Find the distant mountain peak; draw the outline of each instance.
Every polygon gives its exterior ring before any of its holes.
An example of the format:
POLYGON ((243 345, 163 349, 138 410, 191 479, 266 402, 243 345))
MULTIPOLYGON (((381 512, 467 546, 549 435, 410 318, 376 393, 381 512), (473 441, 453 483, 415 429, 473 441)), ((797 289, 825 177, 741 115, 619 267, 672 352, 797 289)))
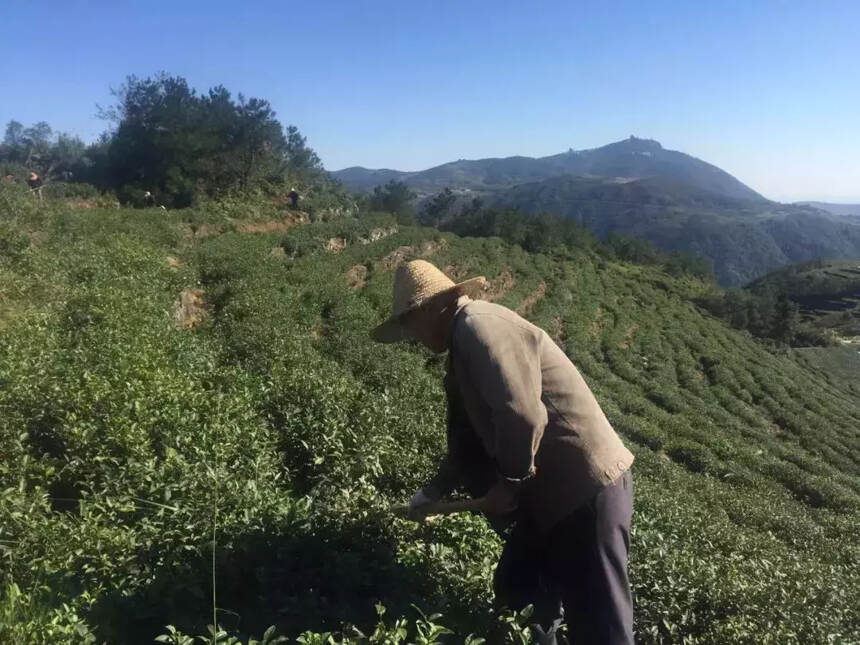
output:
POLYGON ((537 182, 561 176, 603 177, 613 181, 617 178, 648 178, 669 181, 693 190, 704 190, 734 200, 766 201, 763 197, 727 173, 703 161, 678 151, 665 149, 657 140, 632 136, 600 147, 581 150, 570 149, 565 153, 536 158, 517 156, 512 157, 454 161, 418 172, 402 173, 391 170, 372 170, 351 168, 332 173, 352 190, 366 192, 375 186, 395 178, 405 182, 420 195, 425 196, 442 190, 447 187, 488 192, 508 189, 516 185, 537 182))
POLYGON ((662 151, 663 147, 658 141, 651 139, 639 138, 631 134, 629 138, 619 141, 594 149, 595 151, 630 152, 628 153, 662 151))

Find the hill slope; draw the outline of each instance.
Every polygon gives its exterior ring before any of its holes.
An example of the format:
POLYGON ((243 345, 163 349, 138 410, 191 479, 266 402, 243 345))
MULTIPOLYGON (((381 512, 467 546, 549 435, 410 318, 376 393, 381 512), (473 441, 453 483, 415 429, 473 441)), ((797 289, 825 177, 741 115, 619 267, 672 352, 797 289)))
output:
POLYGON ((663 179, 651 178, 620 183, 601 179, 565 176, 513 187, 489 197, 489 204, 499 207, 512 207, 529 214, 551 213, 574 219, 601 236, 615 230, 647 239, 663 250, 678 250, 700 255, 709 260, 720 284, 739 286, 778 267, 819 258, 850 258, 860 256, 860 226, 812 207, 739 200, 663 179))
POLYGON ((860 259, 851 261, 831 262, 818 261, 786 267, 754 281, 747 288, 756 293, 770 292, 778 297, 784 295, 799 305, 804 322, 822 330, 828 329, 843 337, 860 337, 860 259))
POLYGON ((353 190, 364 192, 393 178, 407 183, 421 198, 450 187, 459 198, 451 202, 447 215, 454 218, 462 206, 476 196, 492 207, 517 209, 532 214, 546 213, 573 218, 601 236, 613 231, 644 237, 666 251, 684 251, 702 256, 710 262, 720 284, 738 286, 782 266, 814 259, 842 259, 860 256, 860 216, 838 216, 810 205, 772 203, 721 169, 681 152, 666 150, 656 141, 632 137, 603 147, 539 158, 517 157, 453 162, 419 172, 406 173, 397 171, 354 168, 332 173, 353 190))
POLYGON ((860 204, 842 204, 823 202, 810 201, 806 202, 797 202, 797 204, 811 206, 831 213, 835 215, 860 217, 860 204))
POLYGON ((632 137, 594 149, 574 151, 540 158, 533 158, 520 156, 451 162, 422 171, 406 173, 384 170, 372 170, 354 167, 331 173, 353 191, 364 192, 379 184, 381 178, 402 180, 419 193, 434 193, 447 187, 483 191, 498 190, 522 183, 538 181, 563 175, 571 175, 630 178, 658 177, 734 199, 765 201, 760 195, 727 173, 712 165, 678 151, 666 150, 656 141, 632 137))
POLYGON ((698 310, 690 301, 707 287, 694 280, 677 280, 648 267, 608 262, 587 254, 569 258, 530 255, 494 239, 462 239, 423 228, 392 230, 384 217, 290 227, 293 220, 246 222, 208 211, 37 210, 34 201, 0 201, 0 431, 0 544, 7 555, 4 584, 17 583, 21 596, 0 595, 4 627, 14 642, 59 642, 47 630, 93 631, 101 642, 147 643, 169 623, 198 634, 211 619, 211 579, 217 583, 219 619, 229 629, 260 634, 272 622, 284 633, 338 628, 345 620, 373 630, 376 599, 400 616, 414 602, 460 633, 478 632, 502 643, 490 615, 489 583, 499 543, 481 518, 457 515, 421 527, 391 516, 388 504, 402 501, 429 476, 444 447, 442 361, 408 345, 378 346, 366 334, 388 311, 393 268, 406 257, 428 257, 456 277, 484 273, 490 280, 489 295, 546 328, 577 364, 635 456, 636 505, 631 559, 639 642, 845 643, 860 627, 854 591, 860 582, 855 536, 860 513, 860 400, 856 386, 808 365, 792 352, 774 352, 698 310))

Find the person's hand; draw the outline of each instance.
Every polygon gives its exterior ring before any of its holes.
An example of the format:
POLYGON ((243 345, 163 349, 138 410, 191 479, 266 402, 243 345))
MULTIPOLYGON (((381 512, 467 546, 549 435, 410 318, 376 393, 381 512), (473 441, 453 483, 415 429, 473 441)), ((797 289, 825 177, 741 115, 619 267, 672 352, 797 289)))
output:
POLYGON ((409 508, 408 517, 415 521, 423 521, 427 516, 430 505, 438 500, 430 495, 422 488, 415 493, 411 499, 409 508))
POLYGON ((500 480, 490 489, 483 499, 482 510, 487 513, 500 515, 508 513, 516 509, 518 505, 517 498, 517 494, 518 484, 500 480))

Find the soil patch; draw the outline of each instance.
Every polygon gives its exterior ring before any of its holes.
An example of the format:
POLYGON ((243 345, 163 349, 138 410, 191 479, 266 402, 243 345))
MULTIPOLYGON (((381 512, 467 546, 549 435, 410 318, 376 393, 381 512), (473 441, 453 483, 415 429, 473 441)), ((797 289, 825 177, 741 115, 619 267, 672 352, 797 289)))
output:
POLYGON ((176 307, 175 316, 176 322, 179 327, 187 329, 193 328, 201 323, 206 314, 205 304, 203 298, 203 292, 198 289, 188 289, 182 291, 179 296, 179 300, 176 307))
POLYGON ((332 237, 326 242, 325 249, 327 252, 336 253, 340 253, 346 247, 347 243, 345 238, 332 237))
POLYGON ((364 245, 372 243, 396 233, 398 229, 394 226, 389 228, 375 228, 370 231, 367 236, 363 236, 359 238, 359 242, 364 245))
POLYGON ((368 272, 367 267, 362 264, 356 264, 347 271, 346 276, 347 281, 351 289, 356 290, 362 289, 366 284, 366 280, 368 272))
POLYGON ((543 299, 546 293, 546 285, 544 281, 541 281, 534 292, 524 299, 517 311, 518 314, 524 316, 530 312, 536 303, 543 299))
MULTIPOLYGON (((459 282, 468 277, 471 269, 471 262, 466 262, 466 263, 454 265, 446 265, 442 270, 446 275, 456 282, 459 282)), ((485 281, 485 289, 487 282, 489 281, 485 281)))
POLYGON ((429 257, 433 255, 442 248, 444 248, 447 244, 445 240, 438 241, 430 240, 425 240, 420 247, 420 255, 423 257, 429 257))
POLYGON ((182 266, 182 262, 174 256, 166 256, 167 265, 171 268, 177 268, 182 266))
POLYGON ((188 225, 188 232, 187 236, 194 239, 198 239, 222 233, 223 231, 223 227, 218 225, 210 224, 203 224, 199 225, 188 225))
POLYGON ((552 330, 552 336, 557 343, 562 344, 564 343, 566 336, 564 328, 564 319, 560 316, 558 316, 553 319, 552 330))
MULTIPOLYGON (((261 221, 235 221, 235 231, 243 233, 265 233, 285 231, 296 225, 308 223, 309 219, 307 213, 300 211, 286 213, 283 218, 261 221)), ((222 225, 210 224, 188 225, 188 236, 196 239, 223 233, 226 228, 222 225)))
POLYGON ((600 319, 601 319, 603 312, 602 308, 598 307, 595 313, 595 318, 589 325, 588 333, 590 338, 595 338, 599 337, 601 329, 600 319))
POLYGON ((623 349, 628 349, 631 340, 633 335, 638 328, 638 324, 631 324, 626 330, 621 342, 619 346, 623 349))
POLYGON ((416 251, 415 247, 411 246, 401 246, 396 249, 387 255, 381 260, 380 264, 383 270, 391 270, 414 255, 416 251))
MULTIPOLYGON (((491 302, 500 299, 510 292, 516 282, 512 274, 508 271, 502 271, 498 276, 488 281, 482 298, 491 302)), ((460 280, 458 278, 454 280, 460 280)))

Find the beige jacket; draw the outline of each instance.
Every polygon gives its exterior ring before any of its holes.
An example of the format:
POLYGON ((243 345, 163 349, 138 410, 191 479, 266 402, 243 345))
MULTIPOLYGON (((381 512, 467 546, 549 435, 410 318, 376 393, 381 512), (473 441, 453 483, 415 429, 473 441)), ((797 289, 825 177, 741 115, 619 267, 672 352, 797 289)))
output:
POLYGON ((634 458, 610 425, 590 389, 572 362, 544 331, 505 307, 484 301, 463 299, 455 316, 451 342, 450 364, 464 410, 487 455, 492 459, 499 476, 512 480, 524 480, 520 491, 520 506, 530 513, 540 530, 545 531, 582 505, 604 486, 615 481, 631 466, 634 458))

